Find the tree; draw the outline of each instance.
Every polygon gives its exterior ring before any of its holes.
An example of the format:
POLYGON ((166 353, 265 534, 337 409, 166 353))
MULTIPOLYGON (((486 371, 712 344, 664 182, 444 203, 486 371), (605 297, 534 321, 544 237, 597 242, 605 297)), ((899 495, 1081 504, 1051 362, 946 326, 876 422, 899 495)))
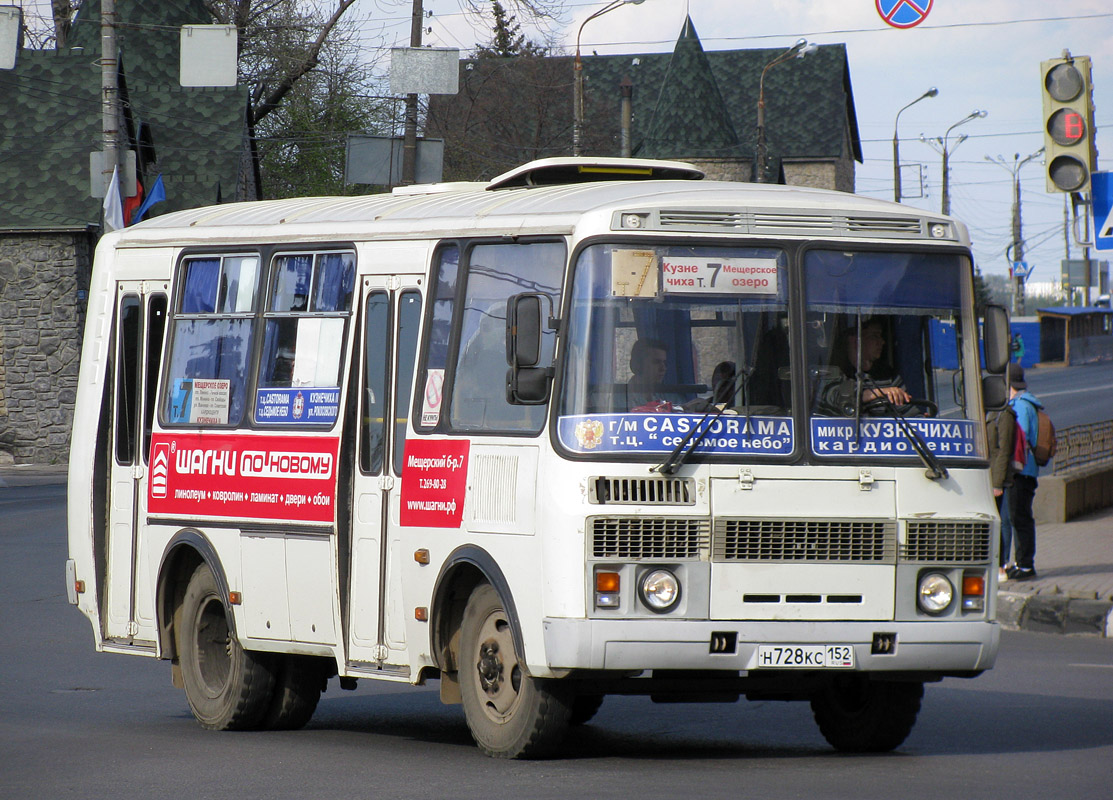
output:
POLYGON ((345 185, 344 176, 347 137, 349 133, 376 131, 389 132, 389 107, 386 102, 374 99, 367 94, 369 70, 355 59, 353 51, 335 46, 322 54, 320 67, 302 77, 288 94, 281 105, 261 122, 256 133, 257 146, 266 197, 282 197, 364 193, 368 188, 345 185))
POLYGON ((338 0, 331 11, 325 10, 321 4, 307 0, 205 0, 204 4, 217 24, 236 25, 239 35, 239 67, 241 80, 252 88, 250 111, 250 124, 255 125, 277 109, 299 80, 318 67, 325 49, 342 18, 357 0, 338 0))
POLYGON ((549 48, 527 40, 521 32, 516 16, 509 15, 498 0, 492 0, 493 38, 488 44, 478 45, 472 55, 473 58, 532 56, 546 56, 549 52, 549 48))
POLYGON ((489 42, 477 45, 463 71, 459 95, 430 97, 428 135, 445 139, 445 180, 476 180, 487 179, 527 161, 566 153, 571 140, 571 108, 567 93, 571 78, 569 60, 548 57, 552 47, 527 40, 521 33, 515 17, 507 13, 498 0, 491 3, 492 37, 489 42))

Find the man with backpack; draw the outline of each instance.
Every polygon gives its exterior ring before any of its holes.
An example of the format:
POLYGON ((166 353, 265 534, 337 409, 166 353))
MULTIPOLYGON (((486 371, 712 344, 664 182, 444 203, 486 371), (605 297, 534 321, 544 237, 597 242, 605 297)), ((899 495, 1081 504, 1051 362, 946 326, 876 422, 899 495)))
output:
POLYGON ((1039 467, 1047 463, 1054 452, 1054 431, 1045 411, 1042 415, 1045 421, 1041 426, 1042 403, 1027 390, 1023 367, 1016 363, 1010 363, 1006 371, 1009 385, 1009 404, 1016 416, 1017 424, 1027 441, 1028 446, 1023 468, 1014 475, 1012 486, 1008 489, 1009 513, 1014 535, 1016 562, 1007 572, 1010 580, 1031 580, 1037 577, 1034 561, 1036 547, 1033 502, 1038 483, 1039 467), (1043 441, 1039 440, 1042 427, 1043 441))

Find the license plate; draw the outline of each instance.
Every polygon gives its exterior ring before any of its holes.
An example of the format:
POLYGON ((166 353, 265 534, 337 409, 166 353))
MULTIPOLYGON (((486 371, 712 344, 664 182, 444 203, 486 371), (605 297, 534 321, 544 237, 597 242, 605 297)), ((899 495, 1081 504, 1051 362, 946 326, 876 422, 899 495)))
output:
POLYGON ((855 664, 853 647, 849 645, 758 645, 756 668, 791 668, 804 669, 827 668, 853 668, 855 664))

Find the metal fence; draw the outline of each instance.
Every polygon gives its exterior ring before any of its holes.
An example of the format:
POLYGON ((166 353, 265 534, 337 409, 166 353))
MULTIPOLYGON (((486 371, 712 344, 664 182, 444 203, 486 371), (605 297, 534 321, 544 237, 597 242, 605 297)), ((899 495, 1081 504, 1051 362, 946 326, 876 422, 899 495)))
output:
POLYGON ((1057 449, 1053 464, 1053 475, 1083 467, 1088 467, 1105 462, 1113 464, 1113 420, 1074 426, 1056 432, 1057 449))

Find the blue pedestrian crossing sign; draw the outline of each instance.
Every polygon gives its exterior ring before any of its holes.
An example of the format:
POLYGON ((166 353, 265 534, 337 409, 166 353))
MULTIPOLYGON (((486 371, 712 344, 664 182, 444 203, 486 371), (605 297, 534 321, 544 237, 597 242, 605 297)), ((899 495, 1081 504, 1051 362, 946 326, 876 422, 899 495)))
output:
POLYGON ((1113 173, 1107 172, 1094 172, 1091 176, 1092 208, 1094 219, 1095 241, 1095 248, 1099 250, 1113 250, 1113 173))
POLYGON ((1012 262, 1012 271, 1014 277, 1026 280, 1028 277, 1031 271, 1029 264, 1025 261, 1021 261, 1019 262, 1012 262))

